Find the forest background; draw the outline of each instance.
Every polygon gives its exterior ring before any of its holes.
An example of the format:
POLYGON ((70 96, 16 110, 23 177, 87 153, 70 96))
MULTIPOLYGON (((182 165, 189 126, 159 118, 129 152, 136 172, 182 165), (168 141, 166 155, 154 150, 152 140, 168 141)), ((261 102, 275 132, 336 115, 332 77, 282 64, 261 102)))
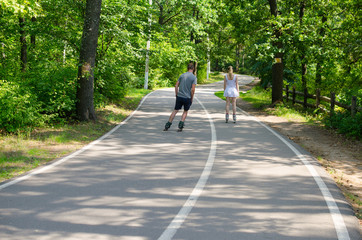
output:
MULTIPOLYGON (((312 94, 319 87, 322 95, 329 96, 331 91, 335 92, 338 101, 350 105, 352 96, 357 96, 357 105, 361 106, 362 101, 361 28, 361 2, 357 0, 290 0, 284 1, 268 0, 154 0, 151 6, 149 0, 103 0, 94 73, 94 108, 101 108, 107 104, 120 102, 132 88, 143 88, 145 77, 145 63, 147 52, 149 53, 149 89, 174 86, 180 74, 186 71, 187 62, 195 62, 199 84, 207 79, 207 65, 210 60, 212 72, 224 71, 231 64, 237 73, 252 74, 260 78, 262 88, 267 90, 273 83, 273 66, 276 56, 281 56, 283 64, 283 84, 293 85, 302 92, 305 87, 312 94), (151 43, 149 51, 145 50, 149 39, 151 43), (276 7, 275 15, 271 13, 271 6, 276 7)), ((79 60, 87 0, 4 0, 0 4, 0 131, 4 134, 21 132, 44 126, 73 123, 77 121, 76 113, 79 60)), ((332 116, 315 111, 331 126, 343 129, 346 134, 360 139, 362 135, 362 115, 359 111, 353 118, 347 110, 339 109, 332 116)))

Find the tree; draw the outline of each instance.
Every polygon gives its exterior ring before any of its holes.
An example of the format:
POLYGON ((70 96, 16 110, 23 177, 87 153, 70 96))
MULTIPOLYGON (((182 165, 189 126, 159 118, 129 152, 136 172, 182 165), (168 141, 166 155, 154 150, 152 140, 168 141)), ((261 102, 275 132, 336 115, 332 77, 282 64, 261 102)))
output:
POLYGON ((27 49, 26 34, 24 29, 25 27, 25 18, 23 17, 19 17, 20 36, 21 51, 20 52, 21 68, 22 72, 24 72, 26 71, 27 61, 27 49))
MULTIPOLYGON (((283 44, 280 40, 281 35, 281 31, 278 27, 274 26, 275 27, 274 31, 275 41, 273 45, 277 47, 279 49, 278 50, 275 54, 275 62, 273 63, 272 70, 272 101, 273 105, 275 103, 283 100, 283 70, 284 72, 282 57, 283 59, 283 54, 281 50, 283 48, 283 44)), ((278 15, 277 0, 269 0, 270 10, 272 15, 273 15, 276 19, 278 15)))
MULTIPOLYGON (((308 47, 304 44, 301 44, 300 47, 300 52, 301 70, 301 79, 303 88, 304 90, 307 86, 307 81, 306 76, 307 70, 306 51, 306 47, 308 47)), ((306 3, 304 0, 300 2, 299 15, 299 20, 300 28, 302 29, 304 13, 305 13, 306 3)), ((304 36, 304 33, 303 34, 304 36)))
POLYGON ((98 38, 98 34, 102 1, 103 0, 87 0, 85 13, 83 33, 81 42, 80 57, 78 71, 77 101, 76 107, 77 111, 77 115, 78 119, 82 121, 95 120, 96 116, 94 108, 94 102, 93 98, 94 94, 94 70, 97 46, 98 38))

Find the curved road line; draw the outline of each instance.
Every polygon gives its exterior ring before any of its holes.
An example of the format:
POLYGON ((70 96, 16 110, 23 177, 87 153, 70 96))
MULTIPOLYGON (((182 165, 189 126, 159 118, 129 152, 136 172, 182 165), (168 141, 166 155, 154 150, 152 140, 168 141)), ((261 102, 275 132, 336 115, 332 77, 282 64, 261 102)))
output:
POLYGON ((325 183, 313 166, 304 156, 303 154, 299 152, 296 148, 271 128, 263 123, 257 118, 250 115, 246 112, 240 109, 244 114, 250 117, 255 121, 268 130, 274 135, 278 138, 293 151, 296 155, 303 163, 309 171, 312 176, 317 184, 322 194, 330 212, 335 228, 337 234, 338 240, 350 240, 349 234, 337 204, 325 183))
POLYGON ((158 239, 159 240, 168 240, 172 238, 180 227, 196 203, 203 190, 210 175, 213 166, 216 153, 217 143, 216 131, 214 125, 213 120, 204 105, 195 97, 198 102, 202 107, 206 113, 209 120, 211 131, 211 145, 209 155, 203 171, 197 183, 189 197, 183 206, 166 229, 158 239))
POLYGON ((29 173, 21 177, 15 179, 11 181, 4 184, 0 185, 0 191, 5 188, 15 184, 23 181, 48 170, 67 161, 72 158, 80 154, 81 153, 97 144, 106 138, 114 132, 120 127, 129 121, 133 116, 139 109, 143 103, 153 92, 151 92, 144 97, 138 106, 135 111, 134 111, 124 120, 119 124, 112 129, 107 133, 101 137, 73 153, 51 164, 29 173))

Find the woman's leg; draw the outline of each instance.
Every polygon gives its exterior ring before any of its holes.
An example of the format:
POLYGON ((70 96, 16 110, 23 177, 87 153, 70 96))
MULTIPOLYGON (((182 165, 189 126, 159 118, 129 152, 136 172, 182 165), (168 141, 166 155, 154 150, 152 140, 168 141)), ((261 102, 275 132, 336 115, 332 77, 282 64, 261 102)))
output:
POLYGON ((236 123, 236 99, 234 96, 232 99, 232 103, 233 117, 233 122, 236 123))
POLYGON ((229 109, 230 101, 230 97, 226 97, 226 104, 225 111, 226 109, 226 114, 229 114, 229 109))
POLYGON ((225 111, 226 109, 225 118, 226 123, 228 123, 229 117, 229 112, 230 98, 228 97, 226 97, 226 104, 225 111))
POLYGON ((236 115, 236 97, 233 97, 232 100, 232 105, 233 115, 236 115))

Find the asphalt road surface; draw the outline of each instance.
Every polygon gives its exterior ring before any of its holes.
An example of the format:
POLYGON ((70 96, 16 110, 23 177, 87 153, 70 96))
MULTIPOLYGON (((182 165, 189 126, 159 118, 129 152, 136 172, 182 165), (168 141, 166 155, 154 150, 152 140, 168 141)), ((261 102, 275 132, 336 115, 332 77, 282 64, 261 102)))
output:
MULTIPOLYGON (((221 83, 197 87, 194 102, 189 113, 183 133, 176 132, 181 113, 176 117, 173 126, 166 132, 162 131, 174 106, 175 97, 173 89, 158 90, 146 96, 137 110, 125 121, 103 137, 84 148, 64 158, 0 185, 0 240, 67 240, 71 239, 104 240, 145 240, 158 239, 219 240, 223 239, 252 240, 336 240, 361 240, 359 224, 350 207, 333 181, 311 155, 303 149, 239 109, 237 124, 224 122, 225 102, 214 96, 214 92, 223 88, 221 83)), ((239 81, 240 85, 250 82, 252 77, 240 76, 239 81)))

